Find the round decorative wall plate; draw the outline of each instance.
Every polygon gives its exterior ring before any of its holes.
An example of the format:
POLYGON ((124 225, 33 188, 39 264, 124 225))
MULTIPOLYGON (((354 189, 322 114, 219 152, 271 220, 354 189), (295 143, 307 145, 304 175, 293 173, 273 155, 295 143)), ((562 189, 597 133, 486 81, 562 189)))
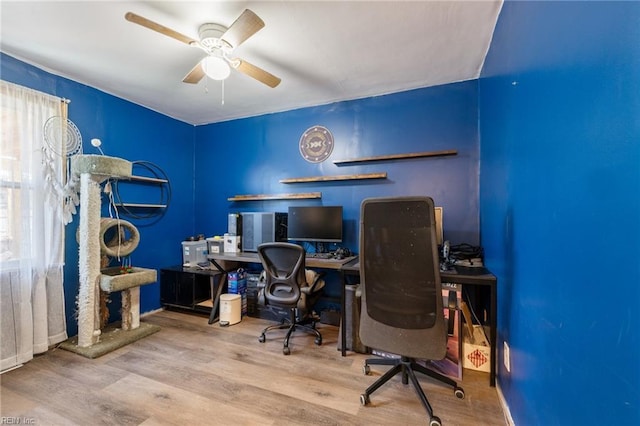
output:
POLYGON ((334 145, 334 141, 333 136, 329 130, 322 126, 316 125, 306 130, 301 136, 299 144, 300 153, 305 160, 312 163, 318 163, 327 159, 332 152, 334 145))

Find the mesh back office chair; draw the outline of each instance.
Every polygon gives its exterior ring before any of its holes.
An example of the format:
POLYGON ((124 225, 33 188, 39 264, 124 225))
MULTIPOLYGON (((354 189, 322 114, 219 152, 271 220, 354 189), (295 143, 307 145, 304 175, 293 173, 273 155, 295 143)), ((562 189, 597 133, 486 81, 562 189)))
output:
POLYGON ((299 328, 316 336, 315 345, 322 345, 322 335, 315 327, 315 320, 310 314, 311 309, 321 295, 324 281, 320 279, 320 275, 315 275, 314 281, 307 284, 305 265, 305 249, 299 245, 283 242, 274 242, 258 245, 258 253, 265 271, 265 280, 264 295, 266 304, 288 309, 290 314, 289 319, 280 324, 265 328, 259 338, 260 343, 265 343, 267 332, 274 329, 288 329, 284 341, 283 354, 290 355, 289 340, 293 331, 299 328))
POLYGON ((365 345, 380 351, 398 355, 391 358, 365 360, 364 373, 369 374, 371 364, 394 366, 360 395, 361 405, 367 405, 371 394, 397 374, 401 374, 403 385, 410 379, 430 419, 430 426, 442 425, 440 419, 433 415, 433 410, 417 380, 416 371, 437 379, 453 387, 455 395, 459 398, 464 398, 464 391, 451 379, 417 364, 416 360, 439 360, 445 358, 447 347, 447 326, 444 318, 438 253, 436 241, 433 200, 428 197, 400 197, 396 198, 373 198, 364 200, 361 206, 360 227, 360 273, 362 290, 360 328, 360 338, 365 345))

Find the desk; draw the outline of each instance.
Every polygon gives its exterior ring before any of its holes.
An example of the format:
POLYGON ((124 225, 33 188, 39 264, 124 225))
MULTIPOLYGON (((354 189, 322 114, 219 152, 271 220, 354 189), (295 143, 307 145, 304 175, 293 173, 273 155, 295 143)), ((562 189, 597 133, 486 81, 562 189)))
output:
MULTIPOLYGON (((458 273, 454 268, 448 271, 440 273, 441 281, 465 285, 482 286, 489 286, 490 290, 490 351, 491 355, 490 376, 490 386, 495 387, 497 355, 496 353, 497 339, 497 278, 492 274, 474 275, 458 273)), ((345 275, 359 275, 360 271, 359 259, 356 258, 343 265, 340 269, 342 276, 341 309, 341 323, 345 326, 345 290, 346 280, 345 275)), ((342 351, 342 356, 346 356, 346 333, 343 328, 341 345, 342 351)))
MULTIPOLYGON (((226 253, 213 254, 209 254, 208 258, 220 272, 229 272, 218 263, 218 262, 255 263, 261 264, 261 262, 257 252, 248 252, 226 253)), ((306 257, 305 262, 305 267, 339 270, 341 270, 344 265, 357 261, 357 256, 353 256, 342 259, 337 259, 333 258, 329 259, 306 257)))
MULTIPOLYGON (((222 253, 210 254, 206 257, 211 261, 218 271, 224 274, 215 296, 213 302, 213 306, 209 320, 209 324, 215 322, 217 310, 219 303, 219 299, 224 282, 227 276, 230 271, 237 268, 239 263, 253 263, 262 264, 257 252, 248 252, 228 253, 222 253)), ((356 255, 342 259, 327 259, 308 257, 305 260, 305 266, 311 268, 337 270, 341 270, 344 265, 357 260, 356 255)), ((342 306, 344 306, 344 286, 342 292, 342 306)))
MULTIPOLYGON (((492 274, 476 275, 460 274, 454 269, 440 273, 442 282, 448 282, 465 285, 482 286, 490 286, 490 338, 491 346, 490 385, 495 386, 497 355, 496 357, 497 313, 497 278, 492 274)), ((341 323, 343 327, 341 346, 342 356, 346 356, 346 349, 345 288, 347 275, 358 276, 360 272, 359 259, 356 255, 343 259, 332 259, 306 258, 305 266, 310 268, 329 269, 340 271, 341 277, 341 323)), ((228 272, 236 268, 238 263, 261 263, 258 254, 253 252, 240 252, 238 253, 229 253, 209 254, 208 258, 220 272, 224 273, 225 278, 228 272), (231 266, 223 267, 219 262, 233 262, 231 266)), ((219 293, 223 287, 222 282, 218 287, 219 291, 215 299, 209 322, 210 324, 215 321, 216 307, 219 297, 219 293)))

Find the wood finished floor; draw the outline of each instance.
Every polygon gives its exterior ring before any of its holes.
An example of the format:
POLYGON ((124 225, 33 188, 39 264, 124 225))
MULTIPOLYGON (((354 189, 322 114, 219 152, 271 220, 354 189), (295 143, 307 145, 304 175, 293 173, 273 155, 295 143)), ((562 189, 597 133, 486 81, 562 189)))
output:
MULTIPOLYGON (((336 327, 319 324, 324 344, 318 348, 310 335, 299 331, 291 340, 291 356, 282 355, 282 341, 278 332, 268 334, 266 344, 257 342, 260 331, 272 322, 248 317, 239 324, 226 328, 208 324, 205 317, 169 311, 163 311, 146 316, 143 321, 161 326, 162 331, 94 360, 60 349, 54 349, 19 368, 1 375, 0 410, 3 421, 9 417, 39 425, 397 425, 428 425, 428 418, 411 385, 404 386, 398 376, 374 393, 368 406, 362 407, 358 396, 388 368, 372 366, 372 375, 364 376, 362 366, 366 355, 350 353, 344 358, 336 348, 338 333, 336 327)), ((495 388, 489 387, 487 374, 466 370, 462 382, 466 395, 464 400, 457 399, 449 388, 425 377, 420 380, 436 414, 445 425, 506 425, 495 388)))

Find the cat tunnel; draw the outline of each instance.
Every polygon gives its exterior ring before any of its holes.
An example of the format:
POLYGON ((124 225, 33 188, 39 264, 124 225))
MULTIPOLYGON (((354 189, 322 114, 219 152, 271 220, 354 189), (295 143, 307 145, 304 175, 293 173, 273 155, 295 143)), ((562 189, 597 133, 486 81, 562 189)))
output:
POLYGON ((101 253, 108 256, 117 258, 129 256, 138 246, 140 239, 140 233, 136 227, 126 220, 110 218, 101 218, 99 238, 101 253))

